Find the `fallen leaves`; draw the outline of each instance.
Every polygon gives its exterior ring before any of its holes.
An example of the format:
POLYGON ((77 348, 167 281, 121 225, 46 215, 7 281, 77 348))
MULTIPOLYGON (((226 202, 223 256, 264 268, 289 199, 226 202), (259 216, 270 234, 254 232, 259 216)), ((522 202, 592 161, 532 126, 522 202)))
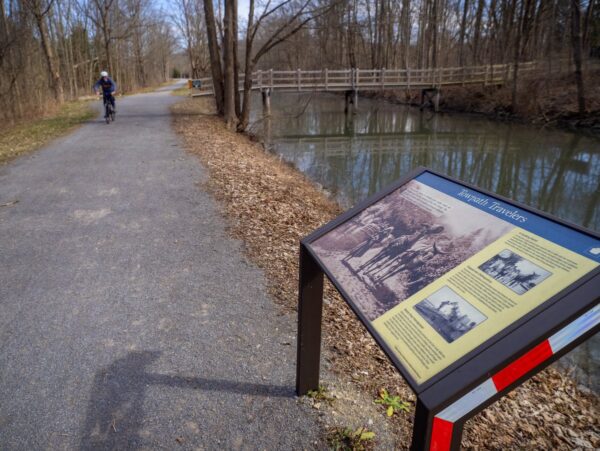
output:
POLYGON ((0 208, 3 207, 13 206, 19 202, 19 200, 14 200, 9 202, 8 202, 1 204, 0 203, 0 208))

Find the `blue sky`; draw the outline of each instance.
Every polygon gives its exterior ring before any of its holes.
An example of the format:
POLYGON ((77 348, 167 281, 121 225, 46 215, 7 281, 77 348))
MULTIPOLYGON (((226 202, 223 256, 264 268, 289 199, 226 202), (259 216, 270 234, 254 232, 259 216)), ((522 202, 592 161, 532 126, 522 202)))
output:
POLYGON ((249 0, 238 0, 238 17, 243 18, 244 22, 247 20, 249 9, 249 0))

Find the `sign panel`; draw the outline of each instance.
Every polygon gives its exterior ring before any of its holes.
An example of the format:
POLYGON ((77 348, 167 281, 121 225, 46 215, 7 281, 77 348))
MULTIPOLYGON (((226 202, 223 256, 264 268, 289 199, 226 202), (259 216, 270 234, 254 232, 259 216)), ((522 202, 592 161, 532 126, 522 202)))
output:
POLYGON ((600 240, 586 234, 429 172, 425 171, 336 227, 307 244, 354 307, 418 385, 423 384, 596 268, 600 262, 600 240))

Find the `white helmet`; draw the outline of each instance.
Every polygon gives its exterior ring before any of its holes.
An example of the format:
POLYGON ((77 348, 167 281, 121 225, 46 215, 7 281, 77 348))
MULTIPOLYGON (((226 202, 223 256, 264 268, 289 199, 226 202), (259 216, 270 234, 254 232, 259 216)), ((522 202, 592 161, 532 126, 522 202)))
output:
POLYGON ((109 75, 107 71, 103 71, 100 73, 101 77, 108 77, 108 75, 109 75))

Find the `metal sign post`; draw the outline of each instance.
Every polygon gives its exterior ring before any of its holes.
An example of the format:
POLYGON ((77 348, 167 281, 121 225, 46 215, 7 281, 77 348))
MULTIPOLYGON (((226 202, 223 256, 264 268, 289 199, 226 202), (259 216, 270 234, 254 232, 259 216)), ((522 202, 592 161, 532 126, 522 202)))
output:
POLYGON ((417 401, 411 449, 417 450, 454 450, 460 447, 463 425, 467 420, 596 333, 600 328, 600 239, 598 235, 545 214, 426 169, 421 168, 306 237, 300 245, 299 318, 296 394, 301 395, 318 388, 323 294, 323 274, 327 276, 416 394, 417 401))
POLYGON ((323 296, 323 273, 317 263, 304 246, 301 246, 300 255, 300 269, 298 318, 299 330, 297 344, 297 367, 296 390, 299 395, 318 388, 320 365, 321 327, 323 296))

